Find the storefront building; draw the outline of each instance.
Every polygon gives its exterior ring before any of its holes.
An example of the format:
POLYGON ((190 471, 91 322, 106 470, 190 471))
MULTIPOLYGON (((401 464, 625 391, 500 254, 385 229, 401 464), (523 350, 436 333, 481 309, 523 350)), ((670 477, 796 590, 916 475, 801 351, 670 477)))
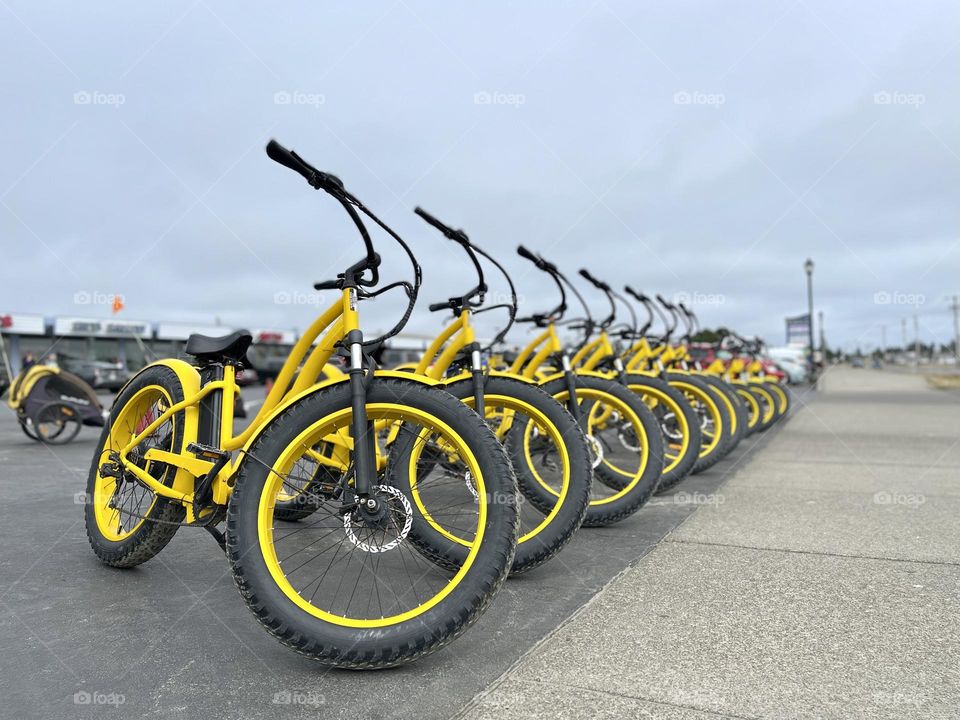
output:
MULTIPOLYGON (((117 364, 130 372, 135 372, 151 361, 161 358, 184 357, 184 348, 189 335, 196 333, 212 336, 220 336, 233 332, 234 328, 221 325, 212 325, 78 317, 62 317, 46 318, 40 315, 0 313, 0 352, 4 353, 14 376, 22 370, 25 358, 40 362, 68 360, 86 362, 93 361, 117 364)), ((275 375, 299 336, 294 330, 260 328, 251 331, 255 342, 247 355, 262 377, 275 375)))

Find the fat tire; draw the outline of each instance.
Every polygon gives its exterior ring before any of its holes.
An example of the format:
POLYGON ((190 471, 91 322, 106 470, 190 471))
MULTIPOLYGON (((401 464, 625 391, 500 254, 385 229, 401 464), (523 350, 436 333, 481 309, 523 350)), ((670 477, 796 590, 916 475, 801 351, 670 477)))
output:
POLYGON ((304 396, 285 409, 263 429, 248 452, 261 462, 245 461, 240 466, 227 513, 227 553, 238 589, 259 623, 284 645, 322 664, 341 668, 370 669, 396 666, 435 652, 459 636, 481 616, 505 580, 515 551, 519 519, 515 502, 516 482, 503 448, 478 415, 448 393, 413 380, 375 378, 367 392, 368 403, 387 402, 417 407, 439 418, 470 444, 483 473, 486 490, 493 496, 515 500, 491 503, 482 544, 467 575, 440 603, 412 619, 375 630, 352 628, 327 622, 297 607, 274 582, 260 552, 257 525, 260 498, 272 464, 302 429, 348 406, 351 400, 349 384, 334 385, 304 396))

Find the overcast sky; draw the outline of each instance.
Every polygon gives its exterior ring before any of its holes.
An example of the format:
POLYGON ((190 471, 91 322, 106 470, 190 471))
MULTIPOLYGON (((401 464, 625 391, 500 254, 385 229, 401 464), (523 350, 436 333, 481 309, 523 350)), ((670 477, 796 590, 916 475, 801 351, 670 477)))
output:
MULTIPOLYGON (((439 322, 424 307, 473 281, 465 257, 410 212, 418 204, 467 233, 511 268, 527 310, 545 309, 555 301, 550 283, 514 253, 521 241, 573 274, 584 265, 611 283, 689 299, 707 326, 724 324, 783 343, 783 317, 805 311, 804 259, 814 258, 816 307, 824 312, 829 343, 876 345, 884 323, 890 344, 899 343, 901 319, 919 310, 921 339, 951 339, 947 294, 960 292, 957 199, 960 195, 959 4, 954 2, 847 2, 768 0, 749 2, 399 2, 299 4, 186 2, 84 4, 3 0, 0 27, 2 91, 0 190, 0 311, 107 317, 110 306, 77 304, 77 298, 124 295, 124 318, 303 328, 316 312, 310 287, 360 256, 359 241, 338 205, 265 157, 263 146, 271 136, 333 173, 411 243, 422 258, 426 287, 409 329, 430 332, 439 322)), ((399 306, 380 302, 365 315, 370 330, 387 325, 399 306)), ((400 256, 379 237, 390 277, 401 277, 400 256)), ((599 312, 604 304, 595 292, 587 296, 599 312)))

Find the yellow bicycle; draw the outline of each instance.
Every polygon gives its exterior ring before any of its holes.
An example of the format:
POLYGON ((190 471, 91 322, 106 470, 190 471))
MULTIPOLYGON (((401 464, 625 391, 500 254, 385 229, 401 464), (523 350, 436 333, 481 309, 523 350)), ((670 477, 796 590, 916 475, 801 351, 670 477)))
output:
MULTIPOLYGON (((537 386, 536 382, 524 376, 490 368, 483 357, 509 332, 517 313, 517 299, 512 279, 500 263, 472 242, 463 230, 453 229, 418 207, 414 212, 465 251, 477 275, 477 283, 466 292, 430 306, 431 311, 450 311, 454 318, 431 343, 413 372, 445 383, 445 389, 478 411, 505 446, 516 474, 521 495, 521 532, 511 574, 523 573, 546 562, 562 549, 584 520, 591 491, 592 473, 589 445, 579 425, 563 405, 537 386), (507 309, 509 320, 485 349, 477 340, 472 317, 478 313, 507 309), (510 289, 510 301, 484 306, 484 299, 488 290, 479 256, 485 258, 502 273, 510 289)), ((449 538, 457 540, 455 560, 470 547, 450 521, 442 522, 423 511, 415 519, 411 536, 439 556, 441 547, 449 547, 449 538)), ((417 487, 410 487, 415 499, 418 495, 417 487)), ((459 478, 469 484, 470 478, 459 478)))
POLYGON ((192 335, 185 348, 195 362, 171 359, 152 363, 130 380, 118 395, 92 463, 87 486, 86 527, 91 546, 103 563, 124 569, 141 564, 160 552, 182 525, 207 528, 225 548, 237 586, 256 619, 282 643, 325 664, 353 668, 385 667, 410 661, 444 646, 479 618, 507 575, 517 543, 516 479, 501 444, 479 416, 428 378, 377 370, 366 350, 405 326, 420 287, 420 268, 406 243, 343 187, 338 178, 317 170, 273 140, 266 146, 269 157, 302 175, 313 188, 325 191, 343 206, 363 239, 366 255, 330 281, 318 283, 315 289, 335 291, 336 299, 306 331, 293 348, 262 408, 244 431, 234 434, 233 408, 237 369, 244 366, 251 335, 242 330, 221 338, 192 335), (446 465, 471 478, 470 487, 435 478, 436 467, 415 467, 407 485, 439 487, 417 499, 433 517, 452 518, 470 547, 453 567, 426 554, 411 540, 415 499, 393 481, 398 462, 409 462, 410 452, 396 453, 390 439, 415 438, 406 448, 442 447, 446 465), (409 299, 402 319, 384 337, 366 341, 360 328, 358 302, 401 287, 409 299), (361 212, 402 246, 414 266, 414 279, 378 287, 380 263, 361 212), (334 352, 349 357, 347 375, 317 382, 334 352), (215 527, 225 520, 226 536, 215 527))
POLYGON ((600 370, 576 370, 559 336, 558 327, 582 331, 581 345, 587 342, 592 333, 593 322, 584 299, 556 265, 520 246, 517 252, 551 278, 560 293, 560 303, 546 313, 536 313, 516 321, 530 323, 541 330, 515 357, 509 369, 511 373, 539 381, 544 390, 566 406, 586 433, 592 452, 595 478, 584 526, 605 526, 629 516, 645 504, 660 482, 664 461, 662 432, 653 413, 636 394, 600 370), (576 296, 585 314, 583 318, 565 319, 568 290, 576 296))
MULTIPOLYGON (((648 315, 645 327, 649 328, 657 316, 664 327, 664 332, 650 343, 644 333, 622 356, 628 372, 656 371, 673 387, 682 393, 699 417, 702 439, 698 458, 692 470, 693 475, 710 468, 732 450, 738 440, 738 420, 742 418, 736 401, 722 384, 716 384, 709 378, 692 371, 685 363, 686 351, 685 346, 672 346, 671 340, 678 323, 677 315, 670 312, 670 318, 646 295, 628 286, 624 290, 642 304, 648 315)), ((657 299, 664 310, 670 311, 671 305, 658 294, 657 299)))
POLYGON ((650 323, 640 329, 635 311, 625 298, 585 269, 580 269, 580 275, 605 295, 609 306, 609 314, 596 324, 596 335, 581 346, 571 359, 571 364, 579 371, 601 371, 636 393, 653 412, 663 433, 664 451, 664 466, 657 492, 664 491, 676 485, 693 470, 699 456, 703 439, 699 418, 692 403, 676 388, 671 386, 658 370, 635 368, 629 372, 612 338, 633 343, 644 338, 650 323), (628 310, 632 321, 615 325, 618 301, 628 310))

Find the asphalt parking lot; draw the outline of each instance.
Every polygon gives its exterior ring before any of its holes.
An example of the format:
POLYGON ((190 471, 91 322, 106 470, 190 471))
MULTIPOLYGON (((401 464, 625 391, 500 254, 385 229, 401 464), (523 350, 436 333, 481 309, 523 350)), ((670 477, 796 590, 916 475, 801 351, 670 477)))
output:
MULTIPOLYGON (((296 717, 447 718, 456 713, 621 572, 637 562, 696 509, 695 494, 709 495, 729 474, 745 464, 769 440, 750 442, 706 473, 683 483, 679 500, 659 497, 635 516, 611 528, 582 531, 556 560, 507 584, 483 619, 455 644, 413 665, 373 674, 326 670, 284 648, 260 628, 241 600, 220 549, 204 531, 183 528, 160 556, 134 570, 118 571, 99 564, 86 544, 80 498, 98 433, 86 427, 72 444, 53 448, 36 444, 21 433, 12 413, 4 406, 0 415, 0 481, 4 500, 0 507, 4 551, 0 560, 0 645, 0 691, 6 716, 19 718, 126 717, 181 717, 229 718, 273 716, 296 717)), ((245 389, 247 403, 256 403, 263 389, 245 389)))

